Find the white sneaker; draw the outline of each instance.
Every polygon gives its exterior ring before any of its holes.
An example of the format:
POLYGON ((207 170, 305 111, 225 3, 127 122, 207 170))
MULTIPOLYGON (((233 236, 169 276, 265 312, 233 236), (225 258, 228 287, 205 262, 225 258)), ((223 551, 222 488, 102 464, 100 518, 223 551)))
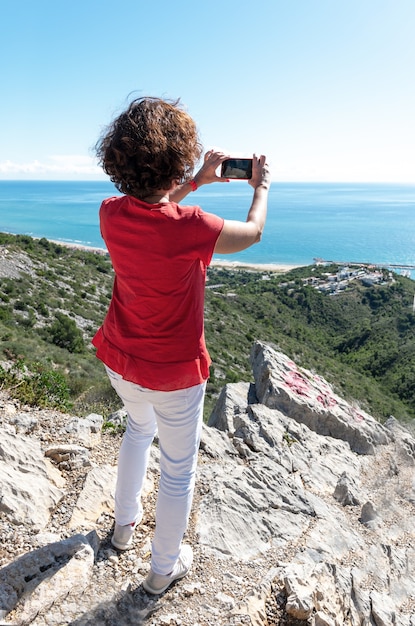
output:
POLYGON ((127 550, 132 547, 134 531, 135 529, 136 523, 125 525, 120 525, 115 522, 115 526, 111 541, 112 545, 119 550, 127 550))
POLYGON ((188 572, 192 564, 193 558, 193 552, 191 547, 187 545, 182 545, 179 556, 171 573, 167 575, 162 575, 154 573, 152 569, 146 578, 143 582, 143 586, 146 592, 155 595, 163 593, 174 581, 183 578, 188 572))

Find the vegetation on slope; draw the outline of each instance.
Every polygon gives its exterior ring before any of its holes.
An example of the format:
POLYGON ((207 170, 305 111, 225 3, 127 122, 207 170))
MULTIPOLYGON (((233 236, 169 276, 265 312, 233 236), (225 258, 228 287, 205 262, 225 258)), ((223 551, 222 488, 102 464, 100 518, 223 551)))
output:
MULTIPOLYGON (((412 310, 414 282, 396 274, 392 283, 366 287, 356 280, 344 291, 333 297, 321 293, 303 279, 338 269, 310 266, 281 275, 210 267, 206 292, 206 339, 213 362, 206 398, 206 416, 210 413, 219 392, 225 383, 252 379, 249 355, 252 344, 256 339, 270 342, 301 365, 327 378, 340 394, 356 401, 366 410, 380 419, 393 415, 402 421, 415 417, 415 316, 412 310)), ((9 387, 14 395, 29 403, 46 406, 54 406, 80 413, 95 411, 105 415, 120 406, 89 341, 102 321, 109 303, 113 277, 109 258, 102 254, 69 248, 43 239, 0 234, 0 385, 9 387)))

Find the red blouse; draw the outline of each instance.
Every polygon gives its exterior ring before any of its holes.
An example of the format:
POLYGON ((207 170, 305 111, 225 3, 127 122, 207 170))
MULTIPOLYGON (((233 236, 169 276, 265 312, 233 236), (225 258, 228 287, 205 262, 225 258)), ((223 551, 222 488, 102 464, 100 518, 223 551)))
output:
POLYGON ((97 349, 97 357, 126 379, 147 388, 165 391, 186 388, 200 383, 208 378, 210 361, 204 338, 204 300, 206 269, 211 260, 215 244, 223 226, 223 218, 202 211, 198 206, 183 206, 173 203, 151 205, 130 196, 108 198, 101 204, 100 215, 101 232, 110 255, 115 274, 111 303, 103 324, 91 341, 97 349))

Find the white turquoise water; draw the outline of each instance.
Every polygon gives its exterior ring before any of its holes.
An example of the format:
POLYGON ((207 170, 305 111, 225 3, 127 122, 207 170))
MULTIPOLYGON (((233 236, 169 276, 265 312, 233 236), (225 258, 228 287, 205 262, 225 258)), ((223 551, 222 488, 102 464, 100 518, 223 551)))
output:
MULTIPOLYGON (((226 256, 226 260, 268 264, 309 265, 317 257, 328 260, 372 263, 415 266, 415 185, 367 184, 322 184, 274 183, 270 193, 268 218, 262 241, 244 252, 226 256)), ((104 247, 99 231, 98 212, 101 199, 117 193, 112 184, 105 181, 82 182, 68 181, 0 181, 0 231, 16 234, 23 234, 100 248, 104 247)), ((198 204, 207 211, 214 212, 228 219, 244 220, 252 198, 252 190, 247 183, 233 182, 205 187, 187 197, 184 202, 198 204)))

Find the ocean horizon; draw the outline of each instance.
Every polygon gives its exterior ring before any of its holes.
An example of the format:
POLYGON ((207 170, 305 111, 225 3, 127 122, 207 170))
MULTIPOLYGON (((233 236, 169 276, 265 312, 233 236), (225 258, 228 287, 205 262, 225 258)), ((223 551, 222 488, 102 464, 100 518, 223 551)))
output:
MULTIPOLYGON (((274 182, 271 187, 267 220, 261 242, 242 252, 230 255, 215 255, 214 260, 259 265, 305 266, 313 264, 316 259, 346 263, 382 264, 415 279, 415 184, 369 183, 284 183, 274 182)), ((15 234, 22 234, 90 248, 106 249, 100 234, 98 210, 103 199, 119 193, 110 181, 0 181, 0 231, 15 234)), ((218 214, 226 219, 245 220, 252 196, 252 189, 246 182, 234 182, 206 186, 186 197, 181 204, 197 204, 206 211, 218 214)))

